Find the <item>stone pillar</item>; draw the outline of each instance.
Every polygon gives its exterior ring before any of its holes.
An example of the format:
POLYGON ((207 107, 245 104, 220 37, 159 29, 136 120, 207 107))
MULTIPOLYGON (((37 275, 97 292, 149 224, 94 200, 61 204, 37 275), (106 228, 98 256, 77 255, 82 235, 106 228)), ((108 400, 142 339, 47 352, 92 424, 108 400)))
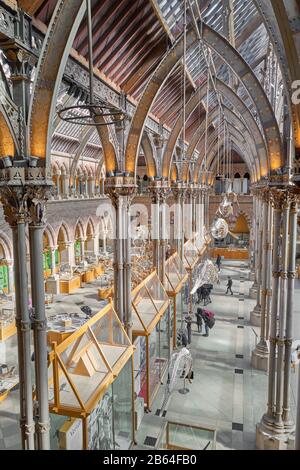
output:
MULTIPOLYGON (((255 322, 258 327, 260 324, 260 292, 257 291, 260 289, 260 278, 259 280, 261 269, 261 250, 262 242, 261 244, 262 231, 261 210, 262 206, 261 201, 257 196, 256 203, 256 219, 255 224, 256 222, 255 233, 255 278, 253 286, 249 289, 249 297, 253 299, 256 298, 257 302, 254 312, 259 316, 258 321, 255 322)), ((254 319, 255 314, 252 318, 254 319)))
POLYGON ((252 299, 256 296, 256 305, 250 315, 250 323, 256 326, 260 326, 261 322, 261 301, 262 285, 261 287, 262 279, 262 270, 263 248, 263 229, 264 225, 263 214, 263 204, 261 200, 259 205, 261 213, 261 216, 259 220, 259 225, 257 246, 257 250, 256 281, 257 284, 256 289, 251 287, 249 294, 252 299))
POLYGON ((292 428, 289 416, 289 390, 290 372, 286 369, 290 367, 291 325, 291 303, 287 297, 288 275, 288 267, 294 268, 291 260, 295 253, 293 245, 295 244, 295 209, 292 204, 291 216, 289 213, 291 201, 290 189, 287 187, 283 189, 271 189, 270 194, 274 210, 273 277, 270 334, 270 348, 268 378, 268 398, 267 411, 263 416, 261 422, 257 425, 256 444, 259 449, 287 449, 289 438, 292 428), (292 244, 288 252, 289 233, 292 244))
POLYGON ((41 218, 30 224, 29 230, 30 242, 31 264, 31 282, 33 311, 34 311, 33 319, 35 354, 36 392, 38 404, 38 420, 37 424, 38 448, 42 450, 50 450, 50 438, 49 434, 50 426, 49 414, 48 395, 47 344, 47 322, 45 312, 45 299, 43 269, 43 259, 42 255, 43 249, 43 234, 45 226, 41 218))
POLYGON ((130 253, 131 249, 130 224, 130 205, 137 188, 134 182, 134 178, 128 177, 110 177, 106 179, 106 192, 110 197, 116 212, 116 227, 114 269, 114 296, 115 308, 120 319, 123 323, 127 333, 130 338, 132 337, 132 319, 131 296, 131 257, 130 253))
MULTIPOLYGON (((262 259, 261 279, 262 283, 261 298, 261 310, 260 319, 261 321, 260 340, 256 347, 252 353, 252 366, 258 369, 267 371, 268 367, 268 356, 269 354, 267 340, 268 337, 266 332, 267 318, 269 314, 269 305, 268 298, 270 290, 268 280, 270 272, 272 268, 271 263, 271 243, 270 239, 271 235, 271 222, 272 208, 270 202, 269 204, 268 192, 266 191, 263 196, 262 212, 263 228, 262 259)), ((252 325, 254 323, 252 318, 252 325)))
POLYGON ((86 238, 81 238, 79 239, 80 243, 80 254, 81 262, 84 262, 85 258, 85 244, 86 238))
POLYGON ((60 172, 57 172, 56 177, 56 199, 61 199, 61 193, 60 180, 60 176, 61 176, 60 172))
POLYGON ((124 310, 124 323, 125 329, 131 341, 132 341, 132 327, 133 323, 132 318, 132 312, 131 293, 132 289, 131 280, 131 236, 130 231, 131 227, 130 212, 130 208, 133 197, 131 191, 125 196, 123 196, 124 200, 125 211, 123 212, 124 218, 125 237, 124 242, 124 291, 125 295, 124 310))
MULTIPOLYGON (((41 212, 40 197, 52 182, 40 179, 40 187, 31 185, 33 180, 37 181, 44 171, 40 168, 33 169, 28 167, 28 160, 16 158, 11 168, 1 170, 0 192, 5 218, 12 228, 13 234, 15 290, 18 349, 20 412, 20 420, 22 435, 22 448, 33 450, 35 446, 34 433, 32 368, 31 353, 31 320, 35 326, 36 316, 30 317, 29 307, 27 258, 26 247, 26 229, 29 221, 32 221, 36 211, 41 212)), ((46 374, 44 409, 48 414, 48 391, 47 358, 43 363, 43 369, 46 374)), ((42 291, 44 287, 43 264, 43 245, 41 244, 39 251, 42 291)), ((40 397, 40 377, 36 376, 36 392, 40 397)), ((39 352, 35 347, 35 361, 39 361, 39 352)), ((48 423, 46 415, 42 414, 46 428, 48 423)), ((40 434, 40 429, 38 425, 36 431, 40 434)), ((44 433, 47 435, 47 428, 44 433)))
MULTIPOLYGON (((290 209, 289 232, 289 246, 287 266, 287 294, 286 317, 285 351, 284 352, 284 377, 283 400, 283 415, 282 417, 285 429, 293 429, 293 423, 290 416, 290 374, 291 372, 290 361, 292 349, 293 333, 294 296, 295 294, 294 287, 296 272, 296 254, 297 232, 297 216, 298 208, 296 199, 293 198, 291 202, 290 209)), ((298 389, 298 393, 300 397, 300 392, 298 389)))
POLYGON ((183 217, 182 219, 183 213, 182 208, 183 204, 182 199, 184 194, 180 184, 177 184, 172 187, 172 189, 174 196, 175 203, 174 224, 174 241, 176 245, 176 250, 181 259, 183 259, 183 242, 182 238, 183 230, 182 228, 183 224, 183 217))
POLYGON ((74 242, 66 242, 65 244, 68 254, 68 263, 70 267, 71 272, 72 272, 72 268, 75 264, 75 259, 74 246, 74 242))
POLYGON ((56 263, 55 254, 57 247, 57 246, 55 247, 50 247, 51 255, 51 277, 56 277, 56 263))
POLYGON ((153 181, 151 185, 152 198, 151 211, 151 232, 152 236, 153 256, 153 268, 157 270, 157 275, 160 276, 160 186, 155 184, 160 182, 153 181))
POLYGON ((95 180, 93 176, 92 176, 88 178, 88 194, 90 198, 91 196, 91 198, 95 196, 95 180))
POLYGON ((166 202, 168 194, 169 194, 170 190, 166 182, 163 182, 160 192, 160 280, 163 285, 165 285, 166 276, 165 272, 166 258, 167 238, 168 239, 167 233, 167 229, 166 224, 167 224, 166 217, 167 206, 166 202))
POLYGON ((67 199, 69 194, 69 176, 65 174, 62 174, 62 197, 63 199, 67 199))
POLYGON ((253 211, 252 228, 251 233, 252 239, 250 240, 251 244, 251 250, 252 254, 251 259, 251 269, 250 273, 249 280, 254 282, 255 280, 255 265, 256 239, 256 210, 257 202, 255 192, 253 192, 253 211))
POLYGON ((8 275, 8 291, 9 293, 13 293, 15 289, 14 288, 14 262, 13 260, 7 259, 8 275))
POLYGON ((95 234, 92 238, 93 248, 93 254, 97 257, 99 253, 99 234, 95 234))

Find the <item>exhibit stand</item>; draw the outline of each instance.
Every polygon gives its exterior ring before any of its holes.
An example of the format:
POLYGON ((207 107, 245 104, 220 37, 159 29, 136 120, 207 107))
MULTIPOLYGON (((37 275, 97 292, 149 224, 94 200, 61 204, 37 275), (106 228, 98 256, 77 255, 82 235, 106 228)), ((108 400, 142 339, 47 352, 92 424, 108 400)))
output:
POLYGON ((136 349, 134 356, 134 370, 135 392, 137 396, 143 398, 147 410, 150 410, 157 391, 167 367, 170 355, 170 321, 169 306, 170 302, 167 294, 157 275, 156 270, 132 291, 132 303, 133 309, 132 313, 133 325, 132 329, 134 342, 136 349))
POLYGON ((97 449, 101 450, 122 449, 128 449, 133 441, 133 353, 134 349, 112 305, 108 304, 105 308, 89 320, 60 344, 52 343, 52 350, 49 355, 49 404, 51 415, 51 444, 53 449, 97 449))

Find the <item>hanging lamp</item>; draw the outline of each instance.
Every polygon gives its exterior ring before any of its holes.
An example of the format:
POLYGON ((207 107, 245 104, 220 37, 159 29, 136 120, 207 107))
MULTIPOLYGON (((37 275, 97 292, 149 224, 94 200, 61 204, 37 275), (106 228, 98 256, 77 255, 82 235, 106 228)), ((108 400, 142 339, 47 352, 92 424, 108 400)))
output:
POLYGON ((96 127, 106 125, 112 125, 124 121, 126 112, 112 105, 105 101, 98 98, 95 101, 94 92, 94 81, 93 46, 92 15, 91 0, 86 0, 87 19, 88 41, 89 69, 89 102, 84 104, 78 104, 74 106, 65 107, 61 109, 57 113, 61 120, 66 122, 83 126, 91 126, 96 127))

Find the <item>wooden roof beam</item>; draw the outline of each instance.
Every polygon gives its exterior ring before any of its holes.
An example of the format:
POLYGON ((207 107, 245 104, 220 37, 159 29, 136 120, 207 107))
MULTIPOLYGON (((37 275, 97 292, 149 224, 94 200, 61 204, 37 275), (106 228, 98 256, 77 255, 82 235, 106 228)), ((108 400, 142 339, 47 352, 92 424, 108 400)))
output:
POLYGON ((45 0, 19 0, 18 3, 19 8, 26 12, 28 15, 33 16, 42 5, 43 5, 44 1, 45 0))
MULTIPOLYGON (((164 30, 169 38, 172 44, 175 42, 175 38, 172 33, 165 20, 162 14, 159 6, 157 0, 150 0, 150 2, 155 13, 164 30)), ((197 88, 191 75, 188 70, 186 66, 185 67, 185 72, 188 79, 194 90, 197 88)))

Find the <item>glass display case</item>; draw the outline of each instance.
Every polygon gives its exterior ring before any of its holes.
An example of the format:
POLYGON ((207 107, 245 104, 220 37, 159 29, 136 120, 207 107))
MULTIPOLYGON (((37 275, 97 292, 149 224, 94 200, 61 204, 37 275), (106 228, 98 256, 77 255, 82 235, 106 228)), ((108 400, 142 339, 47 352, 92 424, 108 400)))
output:
POLYGON ((161 433, 159 437, 157 447, 158 449, 179 450, 216 450, 216 429, 192 424, 172 422, 173 421, 167 421, 164 425, 161 433))
POLYGON ((170 343, 169 339, 170 331, 169 298, 155 271, 142 282, 132 293, 133 319, 133 333, 134 343, 136 347, 134 362, 135 390, 136 394, 144 399, 147 409, 149 409, 152 403, 159 385, 166 370, 169 358, 170 350, 170 343))
POLYGON ((0 341, 3 341, 12 336, 16 333, 15 312, 12 302, 3 302, 3 304, 0 300, 0 341), (1 307, 1 304, 4 305, 5 306, 1 307))
POLYGON ((165 278, 165 288, 169 297, 171 298, 172 308, 171 310, 172 314, 171 316, 172 330, 173 347, 176 347, 177 316, 177 309, 178 297, 181 297, 181 292, 188 278, 188 274, 180 257, 176 251, 166 262, 165 270, 166 274, 165 278))
POLYGON ((190 240, 184 244, 184 267, 189 270, 193 269, 197 263, 199 258, 199 254, 197 249, 193 242, 190 240))
MULTIPOLYGON (((116 440, 112 423, 115 417, 118 423, 116 430, 119 432, 119 447, 125 445, 125 437, 122 433, 126 427, 126 442, 132 441, 133 416, 133 404, 132 384, 133 380, 132 363, 133 347, 124 329, 111 304, 108 304, 104 309, 89 320, 59 345, 52 343, 52 350, 49 356, 50 363, 48 372, 49 382, 49 401, 50 411, 55 414, 81 420, 81 440, 77 437, 77 446, 79 441, 82 449, 114 449, 116 440), (124 422, 119 416, 124 413, 124 422), (129 384, 124 385, 125 376, 129 384), (114 385, 116 381, 115 387, 116 395, 114 395, 114 385), (113 408, 116 402, 116 410, 113 408), (123 386, 117 385, 122 382, 123 386), (128 423, 129 414, 131 418, 128 423), (124 439, 120 440, 123 435, 124 439)), ((58 431, 63 436, 57 445, 63 449, 73 424, 68 419, 58 431)))

